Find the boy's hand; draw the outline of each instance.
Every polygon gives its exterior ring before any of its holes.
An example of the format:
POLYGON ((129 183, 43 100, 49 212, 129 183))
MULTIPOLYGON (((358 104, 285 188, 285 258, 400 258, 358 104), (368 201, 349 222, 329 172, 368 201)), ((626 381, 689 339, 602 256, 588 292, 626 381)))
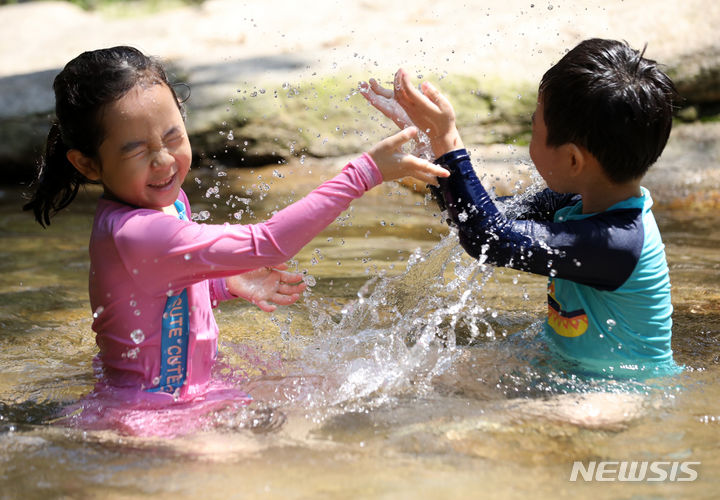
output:
POLYGON ((402 145, 417 136, 418 130, 414 127, 409 127, 383 140, 373 147, 368 153, 372 158, 382 174, 384 182, 407 176, 411 176, 428 184, 438 185, 437 177, 449 177, 449 172, 445 169, 428 161, 406 153, 401 150, 402 145))
POLYGON ((256 305, 265 312, 272 312, 278 307, 272 303, 279 305, 290 305, 298 300, 302 291, 306 290, 306 285, 302 280, 302 274, 298 273, 286 272, 287 264, 283 264, 270 268, 262 268, 226 278, 226 285, 230 293, 246 300, 256 305))
POLYGON ((371 78, 368 83, 364 82, 360 82, 359 87, 360 92, 370 104, 381 112, 390 119, 401 129, 403 129, 414 125, 412 121, 404 110, 395 99, 393 90, 382 87, 376 80, 371 78))
POLYGON ((463 144, 456 127, 454 109, 448 100, 430 82, 424 82, 421 86, 422 93, 412 86, 409 76, 401 67, 396 73, 394 83, 394 97, 397 102, 405 111, 412 122, 429 136, 434 155, 438 157, 450 151, 462 148, 463 144))

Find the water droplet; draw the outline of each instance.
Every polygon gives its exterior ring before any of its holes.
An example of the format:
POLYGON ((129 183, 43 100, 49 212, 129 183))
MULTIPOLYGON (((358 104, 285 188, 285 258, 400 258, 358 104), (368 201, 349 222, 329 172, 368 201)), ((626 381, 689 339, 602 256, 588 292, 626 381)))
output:
POLYGON ((606 322, 608 329, 608 331, 610 331, 616 326, 616 322, 614 319, 610 318, 609 317, 606 322))
POLYGON ((210 212, 206 210, 203 210, 198 213, 194 213, 191 218, 195 221, 204 221, 210 218, 210 212))
POLYGON ((310 287, 315 286, 316 282, 316 279, 311 275, 307 275, 303 277, 303 281, 310 287))
POLYGON ((135 329, 137 330, 132 331, 130 335, 132 340, 135 344, 139 344, 145 340, 144 332, 140 329, 135 329))
POLYGON ((228 133, 227 138, 229 140, 234 140, 234 134, 232 130, 231 129, 228 133))
POLYGON ((190 253, 186 253, 185 255, 184 253, 184 258, 186 261, 191 260, 192 256, 190 253))
POLYGON ((93 314, 93 318, 96 318, 104 311, 104 307, 102 306, 98 306, 93 314))
POLYGON ((548 5, 547 9, 549 10, 553 10, 553 5, 549 4, 551 5, 548 5))

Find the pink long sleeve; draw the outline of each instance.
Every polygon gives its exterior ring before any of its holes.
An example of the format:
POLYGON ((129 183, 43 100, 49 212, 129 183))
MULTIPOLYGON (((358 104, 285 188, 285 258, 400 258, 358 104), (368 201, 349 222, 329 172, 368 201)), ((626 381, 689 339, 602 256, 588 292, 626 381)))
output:
MULTIPOLYGON (((345 166, 340 174, 324 183, 302 199, 280 211, 266 222, 252 225, 226 224, 212 225, 183 221, 158 211, 134 208, 104 199, 99 202, 90 243, 91 270, 90 277, 90 299, 96 318, 93 324, 106 377, 112 385, 151 387, 159 372, 161 324, 163 309, 168 295, 187 289, 190 309, 190 345, 188 361, 188 383, 181 394, 193 395, 208 378, 217 347, 217 327, 211 309, 211 297, 218 300, 227 298, 222 278, 255 268, 276 265, 288 260, 347 209, 351 201, 381 182, 381 174, 369 156, 364 155, 345 166)), ((180 198, 189 210, 188 198, 181 192, 180 198)))
POLYGON ((121 222, 122 227, 117 231, 115 241, 126 265, 134 263, 134 279, 142 288, 163 293, 170 289, 181 289, 197 280, 232 275, 245 270, 275 265, 288 260, 347 209, 351 201, 381 182, 380 174, 369 156, 365 155, 345 166, 339 175, 324 183, 302 199, 278 212, 266 222, 250 225, 229 224, 213 225, 181 221, 152 210, 143 211, 121 222))

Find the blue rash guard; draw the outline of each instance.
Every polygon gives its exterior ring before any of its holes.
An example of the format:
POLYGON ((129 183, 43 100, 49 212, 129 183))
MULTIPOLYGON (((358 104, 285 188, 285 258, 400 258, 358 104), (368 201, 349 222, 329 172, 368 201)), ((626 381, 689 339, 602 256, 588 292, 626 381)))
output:
POLYGON ((449 178, 439 179, 440 188, 436 190, 441 207, 447 210, 451 224, 458 228, 461 246, 475 259, 484 254, 492 264, 548 276, 548 316, 544 330, 552 350, 574 366, 575 371, 589 375, 647 377, 676 373, 680 370, 673 360, 671 345, 672 309, 669 277, 662 240, 651 210, 652 200, 648 191, 642 187, 642 195, 624 200, 599 213, 583 214, 581 196, 544 190, 522 204, 523 213, 512 221, 499 210, 476 176, 467 151, 462 149, 447 153, 435 161, 452 172, 449 178))

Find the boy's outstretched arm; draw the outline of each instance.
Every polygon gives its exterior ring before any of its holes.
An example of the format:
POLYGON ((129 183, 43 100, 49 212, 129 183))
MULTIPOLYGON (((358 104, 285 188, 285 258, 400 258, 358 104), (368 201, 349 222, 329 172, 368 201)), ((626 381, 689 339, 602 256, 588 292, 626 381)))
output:
POLYGON ((395 99, 393 90, 382 87, 373 77, 368 82, 360 82, 359 86, 359 90, 362 96, 374 107, 395 123, 401 130, 414 125, 412 121, 404 110, 395 99))
POLYGON ((448 152, 460 149, 464 147, 456 125, 454 109, 446 97, 428 82, 423 82, 421 86, 422 93, 411 84, 409 75, 401 68, 396 73, 394 83, 394 98, 403 109, 414 124, 428 135, 435 157, 439 157, 448 152))

